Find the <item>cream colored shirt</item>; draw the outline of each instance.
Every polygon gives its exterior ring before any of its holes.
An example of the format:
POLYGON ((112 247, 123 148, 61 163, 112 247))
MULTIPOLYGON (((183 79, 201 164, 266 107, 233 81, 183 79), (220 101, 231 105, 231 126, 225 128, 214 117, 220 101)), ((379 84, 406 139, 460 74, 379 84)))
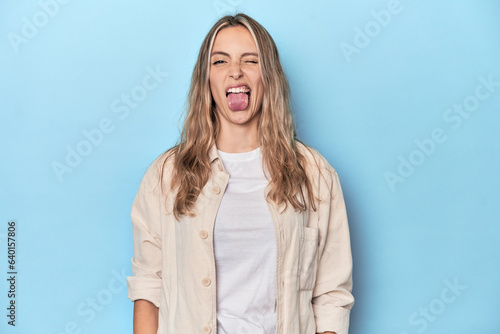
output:
MULTIPOLYGON (((229 176, 222 165, 215 146, 210 151, 212 175, 197 199, 195 217, 186 216, 177 221, 171 212, 175 193, 170 192, 166 199, 161 194, 158 182, 159 170, 164 158, 158 158, 147 171, 140 186, 133 204, 131 214, 134 240, 133 275, 127 278, 129 300, 145 299, 159 307, 158 333, 165 334, 217 333, 216 300, 216 272, 213 243, 214 222, 229 176)), ((268 204, 273 220, 277 244, 276 283, 276 334, 311 334, 331 331, 340 334, 348 334, 350 310, 354 302, 352 294, 352 261, 348 225, 342 192, 336 172, 320 154, 297 143, 307 159, 306 171, 312 181, 316 196, 321 198, 316 211, 297 212, 290 206, 268 204)), ((166 190, 170 188, 169 179, 173 166, 170 158, 164 172, 166 190)))

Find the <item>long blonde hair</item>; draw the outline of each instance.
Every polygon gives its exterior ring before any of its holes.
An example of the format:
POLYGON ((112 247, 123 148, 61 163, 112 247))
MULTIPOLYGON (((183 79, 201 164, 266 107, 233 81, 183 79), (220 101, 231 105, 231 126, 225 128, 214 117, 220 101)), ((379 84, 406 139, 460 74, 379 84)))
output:
POLYGON ((264 162, 270 178, 267 190, 267 200, 273 201, 277 205, 292 205, 295 210, 304 211, 309 208, 316 210, 315 199, 310 181, 305 172, 306 159, 297 146, 296 133, 289 101, 289 86, 280 62, 277 48, 272 38, 263 26, 249 16, 240 13, 234 16, 229 15, 221 18, 211 29, 203 41, 192 76, 190 90, 188 96, 186 117, 178 144, 166 152, 160 176, 163 183, 163 170, 169 158, 173 157, 173 169, 170 190, 176 191, 173 212, 177 219, 184 215, 194 216, 196 214, 194 209, 195 203, 202 189, 209 179, 211 172, 209 152, 217 137, 220 126, 215 110, 215 103, 212 97, 209 82, 210 56, 215 37, 220 30, 229 27, 242 26, 249 30, 257 46, 259 57, 259 63, 264 90, 261 112, 258 123, 258 137, 264 162))

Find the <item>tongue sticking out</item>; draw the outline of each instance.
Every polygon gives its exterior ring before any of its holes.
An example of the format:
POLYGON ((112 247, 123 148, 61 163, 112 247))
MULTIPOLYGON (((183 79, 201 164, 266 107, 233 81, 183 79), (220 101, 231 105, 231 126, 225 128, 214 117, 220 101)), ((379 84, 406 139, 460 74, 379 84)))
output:
POLYGON ((233 111, 240 111, 245 110, 248 106, 248 94, 244 93, 231 93, 227 96, 229 108, 233 111))

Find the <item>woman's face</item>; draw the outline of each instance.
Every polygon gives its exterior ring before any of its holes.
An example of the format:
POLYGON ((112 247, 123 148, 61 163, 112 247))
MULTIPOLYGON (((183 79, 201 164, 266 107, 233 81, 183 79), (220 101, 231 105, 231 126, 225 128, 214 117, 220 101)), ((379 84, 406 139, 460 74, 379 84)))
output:
POLYGON ((216 111, 220 117, 222 127, 232 125, 256 125, 261 109, 263 94, 263 85, 259 65, 259 57, 256 45, 250 33, 244 26, 224 28, 218 32, 212 48, 209 78, 211 92, 216 105, 216 111))

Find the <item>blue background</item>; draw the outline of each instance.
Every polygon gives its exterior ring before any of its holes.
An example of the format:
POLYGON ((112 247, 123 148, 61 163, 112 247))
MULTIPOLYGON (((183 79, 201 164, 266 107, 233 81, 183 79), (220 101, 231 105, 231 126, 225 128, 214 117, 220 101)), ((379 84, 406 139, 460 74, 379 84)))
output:
POLYGON ((132 303, 126 298, 125 277, 131 274, 132 236, 129 209, 144 172, 153 159, 176 142, 192 69, 203 38, 221 14, 244 11, 264 25, 275 39, 290 82, 300 139, 319 150, 339 172, 348 209, 354 260, 355 305, 351 314, 350 334, 383 333, 403 334, 426 333, 500 333, 500 234, 499 215, 500 29, 500 1, 471 1, 281 1, 244 0, 190 1, 72 1, 62 2, 25 0, 0 3, 0 197, 1 333, 132 333, 132 303), (7 326, 7 221, 17 221, 17 326, 7 326), (79 149, 86 154, 58 176, 53 167, 65 165, 69 150, 79 149), (144 90, 143 80, 153 69, 161 72, 154 89, 144 90), (121 100, 124 94, 136 96, 128 108, 121 100), (94 134, 95 145, 88 146, 84 130, 94 134), (108 133, 95 134, 102 121, 108 133), (464 117, 452 110, 461 106, 464 117), (496 82, 486 86, 481 80, 496 82))

